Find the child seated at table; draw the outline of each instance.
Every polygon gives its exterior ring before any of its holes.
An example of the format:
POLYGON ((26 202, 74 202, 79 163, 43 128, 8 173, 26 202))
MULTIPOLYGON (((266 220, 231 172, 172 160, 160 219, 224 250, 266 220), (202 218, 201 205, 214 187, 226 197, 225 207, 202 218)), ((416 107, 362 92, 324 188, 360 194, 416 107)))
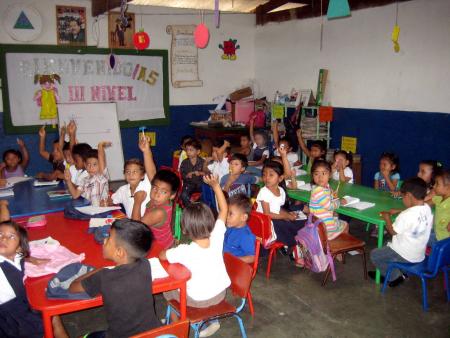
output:
POLYGON ((102 204, 107 204, 109 191, 108 184, 108 174, 106 164, 105 152, 104 148, 110 146, 111 142, 103 141, 98 144, 98 150, 93 149, 87 153, 85 163, 86 170, 89 176, 85 178, 83 182, 77 187, 72 182, 72 178, 69 170, 65 169, 65 179, 69 192, 75 200, 81 196, 90 202, 94 206, 99 206, 102 204))
POLYGON ((0 179, 7 179, 13 177, 23 177, 25 174, 25 169, 27 168, 29 161, 29 156, 28 151, 25 144, 23 140, 17 138, 17 143, 19 146, 20 150, 10 149, 6 150, 3 154, 3 161, 0 165, 0 179))
POLYGON ((427 192, 427 196, 425 199, 426 202, 430 201, 434 195, 434 190, 433 190, 435 183, 435 177, 436 173, 442 169, 442 164, 434 160, 422 160, 419 164, 419 168, 417 176, 421 178, 426 182, 428 187, 427 192))
POLYGON ((353 184, 354 182, 353 176, 353 172, 351 168, 353 160, 353 156, 351 152, 348 152, 344 150, 338 150, 334 152, 334 160, 332 166, 332 179, 338 181, 345 182, 353 184))
POLYGON ((252 207, 249 198, 243 194, 236 194, 229 198, 228 204, 227 229, 224 238, 224 252, 228 252, 247 263, 253 263, 255 256, 255 242, 256 238, 247 224, 252 207))
POLYGON ((229 141, 221 139, 223 140, 218 140, 213 144, 212 151, 212 159, 211 157, 212 162, 208 163, 207 166, 209 173, 214 176, 218 176, 219 182, 223 176, 229 173, 229 163, 228 158, 230 150, 230 145, 229 141))
POLYGON ((135 158, 127 160, 124 165, 124 173, 127 184, 120 187, 111 197, 111 202, 115 204, 122 204, 125 209, 127 217, 130 218, 139 220, 145 213, 147 204, 150 200, 151 182, 156 172, 156 167, 153 158, 152 152, 149 143, 148 138, 141 136, 139 140, 139 148, 142 152, 144 157, 144 163, 140 160, 135 158), (145 194, 145 197, 141 203, 137 203, 134 197, 140 194, 145 194), (136 217, 132 217, 134 213, 136 217))
MULTIPOLYGON (((177 175, 170 170, 158 170, 154 176, 151 183, 151 190, 147 194, 150 194, 150 200, 146 207, 145 212, 142 219, 136 209, 133 210, 133 219, 141 220, 145 224, 152 230, 155 240, 159 243, 162 248, 167 249, 173 246, 174 240, 171 223, 172 217, 173 201, 181 183, 177 175)), ((139 205, 144 201, 146 194, 144 191, 140 191, 135 194, 134 201, 135 204, 139 205)))
POLYGON ((237 194, 245 194, 246 196, 250 196, 249 185, 254 184, 258 181, 257 177, 251 174, 245 173, 248 163, 247 158, 242 154, 237 153, 237 154, 232 155, 229 165, 229 174, 224 175, 220 180, 220 184, 223 190, 228 193, 228 196, 231 197, 237 194))
POLYGON ((397 155, 393 153, 388 152, 384 152, 380 157, 379 166, 379 171, 375 174, 374 179, 374 189, 382 191, 395 192, 398 188, 400 178, 399 169, 399 159, 397 155))
MULTIPOLYGON (((26 260, 33 264, 38 264, 42 261, 29 256, 29 249, 27 232, 24 228, 9 220, 9 213, 6 201, 0 201, 0 244, 0 286, 0 333, 1 337, 8 338, 25 337, 30 338, 42 338, 44 333, 41 316, 37 313, 32 311, 28 302, 27 296, 24 284, 24 261, 26 260)), ((63 325, 59 316, 52 316, 52 322, 55 338, 61 337, 68 338, 63 325)))
POLYGON ((250 117, 250 137, 253 144, 253 156, 249 162, 249 166, 254 167, 260 167, 264 164, 265 160, 269 158, 270 154, 268 144, 267 146, 268 139, 267 141, 267 136, 265 132, 261 130, 254 131, 254 122, 257 115, 250 117))
POLYGON ((430 202, 431 205, 435 205, 434 224, 428 244, 430 247, 437 241, 443 240, 450 237, 450 170, 439 169, 435 174, 434 196, 430 202))
POLYGON ((96 332, 87 334, 83 337, 127 337, 161 326, 155 312, 152 285, 152 273, 150 264, 146 256, 152 245, 152 234, 146 225, 141 222, 127 219, 119 219, 112 224, 110 234, 103 244, 103 257, 114 262, 116 266, 112 268, 103 268, 94 270, 78 278, 70 284, 69 293, 85 292, 92 297, 102 295, 108 326, 106 332, 96 332))
POLYGON ((80 186, 89 175, 86 170, 85 165, 89 152, 91 152, 92 148, 89 144, 85 143, 78 143, 73 146, 72 151, 72 156, 74 165, 69 168, 69 171, 71 175, 71 179, 72 183, 76 186, 80 186))
POLYGON ((207 169, 205 164, 205 160, 200 157, 201 145, 199 141, 195 140, 191 140, 186 143, 186 152, 188 157, 181 163, 180 170, 182 176, 183 182, 183 189, 180 197, 184 206, 188 206, 191 202, 190 201, 190 196, 194 193, 201 192, 202 177, 207 169))
POLYGON ((285 136, 280 138, 279 135, 278 120, 272 121, 272 131, 274 143, 274 155, 277 156, 281 156, 281 155, 278 149, 282 148, 287 150, 287 157, 289 164, 291 168, 297 166, 301 164, 297 153, 293 151, 293 147, 289 138, 285 136))
MULTIPOLYGON (((423 201, 426 195, 427 187, 426 183, 420 178, 416 177, 404 181, 401 188, 402 199, 403 203, 407 209, 401 212, 393 223, 391 219, 392 215, 397 212, 396 210, 386 211, 380 214, 385 221, 387 230, 392 236, 392 241, 384 247, 372 250, 370 255, 372 262, 381 272, 383 283, 388 266, 390 262, 411 263, 417 263, 422 262, 425 258, 425 252, 430 233, 432 227, 433 217, 430 206, 423 201)), ((394 269, 390 275, 389 286, 394 287, 402 283, 407 278, 400 270, 394 269)), ((369 271, 369 275, 373 280, 375 277, 375 271, 369 271)))
POLYGON ((315 160, 320 159, 325 159, 326 154, 327 150, 325 142, 321 140, 312 140, 310 149, 308 149, 303 137, 302 130, 298 128, 297 132, 297 137, 300 147, 302 151, 308 158, 308 162, 306 168, 307 173, 311 174, 312 173, 311 169, 315 160))
MULTIPOLYGON (((199 308, 206 308, 218 304, 225 298, 226 290, 230 284, 230 279, 226 270, 223 258, 223 250, 224 236, 226 229, 225 222, 227 218, 228 210, 227 202, 216 177, 206 176, 203 179, 205 183, 211 186, 218 202, 219 213, 216 222, 210 208, 202 203, 194 203, 184 209, 181 222, 183 233, 193 241, 189 244, 180 244, 175 248, 160 252, 160 259, 167 260, 171 263, 181 263, 191 271, 191 277, 187 284, 187 306, 199 308)), ((208 327, 201 331, 200 336, 210 336, 220 328, 220 324, 216 321, 211 323, 208 327)), ((164 292, 164 297, 169 301, 173 299, 179 301, 179 291, 164 292)), ((177 321, 176 314, 172 312, 172 320, 177 321)))
POLYGON ((236 152, 243 155, 247 157, 247 161, 252 161, 253 159, 253 148, 251 139, 249 134, 245 134, 240 136, 240 149, 236 152))
POLYGON ((57 180, 64 180, 64 172, 65 168, 64 163, 63 150, 62 150, 64 143, 65 128, 62 126, 60 133, 60 138, 53 141, 52 147, 52 151, 50 154, 45 148, 46 139, 46 135, 45 124, 40 129, 38 133, 39 137, 39 155, 52 165, 52 171, 49 173, 44 172, 40 172, 36 174, 36 178, 50 181, 57 180))

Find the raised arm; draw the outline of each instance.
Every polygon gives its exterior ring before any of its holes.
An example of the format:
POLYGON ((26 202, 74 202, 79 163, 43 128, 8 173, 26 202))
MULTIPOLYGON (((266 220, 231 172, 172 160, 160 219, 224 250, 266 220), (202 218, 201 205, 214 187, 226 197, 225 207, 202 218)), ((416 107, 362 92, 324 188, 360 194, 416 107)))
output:
POLYGON ((273 120, 271 126, 272 132, 274 144, 276 149, 280 148, 279 147, 279 137, 278 124, 278 120, 273 120))
POLYGON ((77 142, 76 141, 76 128, 77 130, 76 124, 74 120, 71 120, 68 125, 67 127, 67 131, 69 135, 70 149, 71 152, 73 147, 77 142))
POLYGON ((249 125, 249 132, 251 140, 253 144, 255 143, 254 134, 254 122, 256 118, 256 115, 252 115, 250 118, 249 125))
POLYGON ((226 222, 226 220, 228 212, 228 205, 225 197, 223 192, 221 188, 217 177, 210 175, 209 176, 205 176, 204 175, 203 180, 206 184, 210 185, 214 192, 217 200, 219 212, 218 217, 218 219, 220 219, 224 222, 226 222))
POLYGON ((230 147, 230 142, 227 140, 225 140, 223 145, 219 148, 218 149, 216 155, 217 153, 217 161, 222 161, 223 159, 223 155, 225 154, 226 150, 226 149, 230 147))
POLYGON ((6 200, 0 200, 0 222, 10 221, 10 213, 8 207, 8 201, 6 200))
POLYGON ((310 152, 305 143, 302 134, 302 130, 300 129, 298 129, 296 133, 297 134, 297 138, 300 146, 302 150, 306 155, 308 157, 310 157, 310 152))
POLYGON ((64 177, 67 188, 73 199, 76 199, 81 196, 81 191, 72 183, 70 171, 67 168, 64 173, 64 177))
POLYGON ((102 175, 106 167, 106 161, 105 148, 111 146, 112 143, 108 141, 103 141, 98 144, 98 155, 99 167, 99 171, 102 175))
POLYGON ((153 159, 153 155, 150 146, 148 137, 140 135, 139 140, 139 149, 142 151, 144 160, 144 167, 148 178, 151 182, 156 172, 156 167, 153 159))
POLYGON ((65 141, 66 129, 67 129, 65 123, 60 129, 59 135, 58 146, 60 151, 63 152, 63 149, 65 141))
POLYGON ((43 125, 40 129, 38 133, 39 135, 39 152, 40 156, 47 160, 49 159, 50 155, 45 149, 45 142, 46 136, 45 125, 43 125))
POLYGON ((18 138, 17 141, 18 144, 21 152, 22 154, 22 160, 21 165, 23 170, 25 170, 28 165, 29 161, 29 154, 25 144, 24 141, 18 138))

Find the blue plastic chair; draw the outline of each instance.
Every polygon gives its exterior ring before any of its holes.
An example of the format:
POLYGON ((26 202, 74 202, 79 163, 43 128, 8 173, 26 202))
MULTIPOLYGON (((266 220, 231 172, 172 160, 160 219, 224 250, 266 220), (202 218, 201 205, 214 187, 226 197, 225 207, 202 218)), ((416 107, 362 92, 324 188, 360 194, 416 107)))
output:
POLYGON ((216 200, 215 198, 215 194, 211 187, 208 185, 204 183, 202 184, 201 201, 207 205, 213 210, 217 210, 216 200))
POLYGON ((433 246, 430 256, 426 257, 425 260, 419 263, 403 263, 393 262, 389 264, 383 287, 381 292, 384 293, 390 277, 391 271, 396 268, 413 275, 417 275, 421 278, 422 284, 423 310, 428 311, 427 294, 427 290, 426 279, 435 278, 441 269, 444 273, 445 282, 446 288, 447 302, 450 302, 450 288, 448 276, 448 272, 450 271, 450 238, 449 238, 436 242, 433 246))

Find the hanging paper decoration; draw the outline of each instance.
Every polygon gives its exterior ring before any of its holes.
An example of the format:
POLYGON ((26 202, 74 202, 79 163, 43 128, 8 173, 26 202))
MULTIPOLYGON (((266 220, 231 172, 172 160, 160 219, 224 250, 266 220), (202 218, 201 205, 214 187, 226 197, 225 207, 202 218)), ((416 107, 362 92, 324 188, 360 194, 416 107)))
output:
POLYGON ((111 68, 111 69, 115 69, 114 68, 116 64, 116 60, 115 56, 111 51, 111 54, 109 56, 109 64, 111 68))
POLYGON ((200 23, 196 28, 194 32, 194 38, 195 44, 198 48, 202 48, 202 49, 206 47, 209 41, 209 31, 207 27, 204 23, 200 23))
POLYGON ((214 14, 215 24, 216 28, 219 28, 220 21, 219 4, 219 0, 215 0, 215 5, 214 14))
POLYGON ((330 0, 329 3, 327 14, 327 18, 330 19, 340 18, 350 16, 351 14, 349 5, 348 0, 330 0))
POLYGON ((219 43, 219 48, 223 50, 222 59, 227 60, 236 60, 237 56, 236 55, 236 50, 241 48, 238 44, 237 46, 237 40, 235 39, 231 39, 231 37, 228 41, 224 41, 223 45, 219 43))
POLYGON ((133 43, 136 48, 136 49, 141 50, 147 49, 150 43, 150 38, 148 34, 142 29, 141 30, 133 35, 133 43))
POLYGON ((396 8, 396 17, 395 24, 392 31, 391 39, 393 43, 394 50, 397 54, 400 50, 400 48, 398 40, 399 38, 400 28, 398 25, 398 3, 397 1, 396 8))

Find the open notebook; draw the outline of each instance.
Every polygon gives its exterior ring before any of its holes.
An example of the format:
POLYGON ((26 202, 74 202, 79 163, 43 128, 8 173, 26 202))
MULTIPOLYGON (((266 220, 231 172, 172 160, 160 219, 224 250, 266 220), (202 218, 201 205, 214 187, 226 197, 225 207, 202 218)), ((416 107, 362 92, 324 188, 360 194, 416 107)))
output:
POLYGON ((345 199, 347 203, 346 204, 342 204, 342 206, 347 207, 354 208, 358 210, 364 210, 372 207, 375 206, 375 203, 369 202, 360 201, 360 199, 356 197, 348 196, 344 196, 343 199, 345 199))

